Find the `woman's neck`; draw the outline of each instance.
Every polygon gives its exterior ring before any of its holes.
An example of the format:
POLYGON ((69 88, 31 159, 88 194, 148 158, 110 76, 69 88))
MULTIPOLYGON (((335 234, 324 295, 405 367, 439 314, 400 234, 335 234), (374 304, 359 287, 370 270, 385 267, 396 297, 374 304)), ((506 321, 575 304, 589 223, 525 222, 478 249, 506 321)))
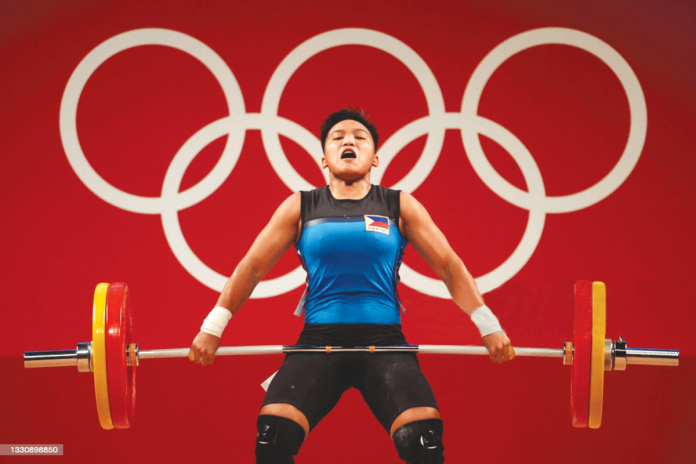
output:
POLYGON ((334 178, 330 179, 329 188, 333 197, 340 200, 345 199, 351 199, 358 200, 363 198, 367 195, 371 188, 369 176, 353 182, 347 182, 341 179, 334 178))

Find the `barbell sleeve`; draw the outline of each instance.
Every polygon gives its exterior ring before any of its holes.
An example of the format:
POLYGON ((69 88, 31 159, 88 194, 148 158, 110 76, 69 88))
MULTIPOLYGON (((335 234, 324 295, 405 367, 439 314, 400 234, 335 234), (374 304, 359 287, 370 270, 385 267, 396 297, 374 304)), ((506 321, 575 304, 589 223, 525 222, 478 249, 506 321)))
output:
POLYGON ((627 358, 627 364, 636 365, 669 366, 678 366, 679 360, 679 355, 678 350, 660 349, 631 348, 627 350, 626 360, 627 358))
POLYGON ((24 368, 31 368, 58 367, 71 366, 76 366, 80 372, 88 372, 92 371, 91 364, 92 353, 91 348, 91 343, 79 343, 75 350, 60 350, 48 351, 24 352, 24 368))
POLYGON ((30 368, 56 367, 71 366, 77 366, 77 350, 55 350, 53 351, 25 352, 24 355, 24 368, 30 368))

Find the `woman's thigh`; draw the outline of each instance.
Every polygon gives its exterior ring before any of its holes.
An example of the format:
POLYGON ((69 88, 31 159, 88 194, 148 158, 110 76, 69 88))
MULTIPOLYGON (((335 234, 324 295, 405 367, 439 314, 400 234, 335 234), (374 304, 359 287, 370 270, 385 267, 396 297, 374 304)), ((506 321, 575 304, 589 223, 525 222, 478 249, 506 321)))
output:
POLYGON ((438 408, 433 391, 421 369, 415 354, 411 353, 360 353, 364 357, 355 386, 360 390, 363 397, 375 416, 387 432, 391 431, 392 425, 397 418, 405 412, 414 408, 429 408, 430 412, 426 415, 431 417, 437 413, 438 408))
MULTIPOLYGON (((271 406, 275 405, 289 405, 296 409, 306 418, 309 430, 313 429, 333 408, 337 403, 345 390, 350 389, 350 373, 349 368, 344 361, 341 353, 332 354, 318 353, 293 353, 287 355, 282 365, 270 384, 262 405, 262 410, 271 411, 281 409, 292 412, 285 406, 271 406)), ((294 419, 283 414, 275 414, 294 419)))

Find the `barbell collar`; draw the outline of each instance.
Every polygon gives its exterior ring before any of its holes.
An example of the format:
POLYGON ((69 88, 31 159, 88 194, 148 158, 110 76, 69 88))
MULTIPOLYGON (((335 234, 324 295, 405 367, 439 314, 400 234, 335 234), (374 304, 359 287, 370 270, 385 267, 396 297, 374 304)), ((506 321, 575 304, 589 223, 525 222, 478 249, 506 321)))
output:
POLYGON ((609 371, 613 370, 614 366, 614 342, 610 339, 605 339, 604 360, 604 371, 609 371))
POLYGON ((618 370, 622 371, 626 370, 627 364, 626 354, 627 346, 627 342, 623 340, 621 336, 619 338, 613 345, 612 351, 613 365, 614 370, 618 370))
POLYGON ((139 366, 139 355, 140 353, 139 346, 137 343, 127 344, 126 350, 128 354, 127 359, 127 365, 130 367, 135 367, 139 366))
POLYGON ((76 354, 76 362, 77 368, 79 372, 92 372, 93 369, 92 364, 92 347, 91 343, 78 343, 76 354))

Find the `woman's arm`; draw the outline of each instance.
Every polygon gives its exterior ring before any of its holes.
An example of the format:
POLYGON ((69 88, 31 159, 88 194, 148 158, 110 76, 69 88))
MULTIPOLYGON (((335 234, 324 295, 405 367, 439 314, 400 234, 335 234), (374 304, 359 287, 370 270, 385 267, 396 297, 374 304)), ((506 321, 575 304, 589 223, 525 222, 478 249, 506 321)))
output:
MULTIPOLYGON (((484 306, 484 300, 477 287, 475 280, 468 271, 462 261, 452 248, 444 235, 436 225, 425 208, 414 197, 402 191, 400 197, 401 206, 400 221, 400 231, 418 253, 445 284, 454 302, 465 312, 470 316, 476 311, 482 311, 484 306)), ((483 342, 490 352, 491 360, 498 362, 510 359, 514 356, 508 337, 502 331, 484 335, 483 342)))
POLYGON ((228 320, 243 304, 251 295, 257 284, 265 277, 275 264, 292 245, 299 239, 301 227, 300 220, 301 198, 300 193, 295 193, 285 200, 275 212, 269 222, 259 234, 246 254, 237 266, 225 285, 218 299, 216 307, 211 313, 204 323, 203 330, 194 338, 189 355, 191 360, 204 365, 212 363, 216 352, 220 344, 220 336, 228 320), (211 327, 215 330, 206 330, 207 326, 211 327), (229 311, 228 315, 225 310, 229 311))

